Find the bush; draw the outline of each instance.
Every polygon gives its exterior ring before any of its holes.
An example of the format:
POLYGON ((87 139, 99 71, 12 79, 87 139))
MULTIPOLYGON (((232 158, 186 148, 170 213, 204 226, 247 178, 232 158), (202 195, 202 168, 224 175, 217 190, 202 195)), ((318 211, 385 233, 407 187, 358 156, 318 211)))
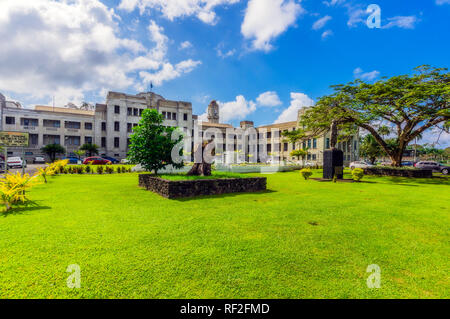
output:
POLYGON ((305 168, 301 170, 300 171, 301 174, 305 180, 308 180, 312 175, 313 174, 311 169, 307 168, 305 168))
POLYGON ((27 174, 22 175, 22 174, 18 172, 14 174, 9 173, 4 176, 6 177, 0 179, 0 197, 7 211, 11 209, 13 204, 20 203, 18 202, 24 203, 28 200, 26 196, 26 190, 37 184, 38 182, 37 178, 39 175, 37 174, 31 177, 27 174))
POLYGON ((363 178, 364 174, 364 170, 361 168, 356 168, 352 170, 352 174, 353 180, 359 182, 363 178))
POLYGON ((87 165, 85 169, 86 173, 89 174, 91 173, 91 166, 87 165))
POLYGON ((97 169, 97 173, 99 174, 103 174, 104 170, 103 166, 98 166, 97 169))
POLYGON ((78 166, 77 169, 77 174, 84 174, 85 170, 83 166, 78 166))
POLYGON ((114 167, 110 165, 107 165, 105 169, 105 172, 109 174, 113 174, 114 172, 114 167))

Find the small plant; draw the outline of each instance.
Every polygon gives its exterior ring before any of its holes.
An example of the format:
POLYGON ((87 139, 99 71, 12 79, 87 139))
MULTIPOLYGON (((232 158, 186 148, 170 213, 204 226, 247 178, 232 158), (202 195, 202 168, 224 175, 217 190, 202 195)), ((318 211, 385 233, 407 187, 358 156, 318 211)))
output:
POLYGON ((91 172, 91 166, 90 165, 86 165, 85 170, 87 174, 90 174, 91 172))
POLYGON ((105 171, 105 172, 109 174, 113 174, 114 172, 114 167, 113 167, 109 165, 107 165, 105 171))
POLYGON ((78 166, 77 169, 77 173, 80 174, 84 174, 85 170, 83 166, 78 166))
POLYGON ((51 166, 46 166, 45 168, 39 167, 37 173, 37 175, 42 176, 42 179, 43 177, 45 183, 47 183, 47 177, 50 176, 54 175, 55 173, 51 166))
POLYGON ((333 176, 333 180, 332 178, 333 183, 337 183, 338 177, 337 179, 337 174, 334 174, 333 176))
POLYGON ((39 176, 37 174, 31 177, 27 174, 22 175, 19 171, 15 174, 6 174, 4 178, 0 179, 0 197, 7 211, 11 209, 13 204, 20 203, 18 202, 24 203, 28 200, 26 196, 26 190, 30 188, 38 183, 37 177, 39 176))
POLYGON ((354 181, 359 182, 361 181, 364 176, 364 170, 361 168, 356 168, 352 170, 352 176, 354 181))
POLYGON ((104 170, 103 166, 98 166, 97 169, 97 173, 99 174, 103 174, 104 170))
POLYGON ((312 169, 307 168, 303 168, 305 169, 300 170, 300 172, 302 176, 305 180, 308 180, 313 174, 311 170, 312 169))

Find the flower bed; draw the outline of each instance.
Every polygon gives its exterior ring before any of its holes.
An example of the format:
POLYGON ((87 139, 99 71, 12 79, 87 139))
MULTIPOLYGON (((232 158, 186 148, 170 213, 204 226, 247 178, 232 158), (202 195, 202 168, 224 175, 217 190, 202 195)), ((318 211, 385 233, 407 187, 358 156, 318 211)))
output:
POLYGON ((230 193, 253 192, 263 191, 266 190, 267 181, 266 177, 238 178, 206 179, 190 180, 167 180, 148 174, 139 174, 139 186, 147 189, 169 199, 180 198, 193 197, 209 195, 216 195, 230 193))

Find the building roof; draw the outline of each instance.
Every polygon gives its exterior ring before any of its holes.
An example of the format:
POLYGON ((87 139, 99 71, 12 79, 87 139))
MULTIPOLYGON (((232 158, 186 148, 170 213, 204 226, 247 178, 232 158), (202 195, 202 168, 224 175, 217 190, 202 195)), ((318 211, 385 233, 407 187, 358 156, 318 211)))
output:
POLYGON ((36 111, 41 111, 57 113, 74 114, 79 115, 83 115, 94 116, 95 112, 95 111, 82 110, 78 109, 66 108, 58 107, 46 106, 36 105, 34 109, 36 111))
POLYGON ((233 126, 229 124, 215 123, 206 122, 203 122, 199 123, 199 125, 209 127, 226 128, 232 128, 233 126))
POLYGON ((263 128, 287 128, 296 127, 297 125, 297 121, 292 121, 290 122, 276 123, 274 124, 262 126, 258 127, 258 129, 263 128))

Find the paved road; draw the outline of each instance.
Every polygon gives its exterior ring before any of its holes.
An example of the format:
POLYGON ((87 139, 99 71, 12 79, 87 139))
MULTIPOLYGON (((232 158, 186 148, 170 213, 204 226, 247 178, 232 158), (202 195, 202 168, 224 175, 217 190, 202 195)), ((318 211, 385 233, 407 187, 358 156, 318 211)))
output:
MULTIPOLYGON (((44 164, 28 164, 26 168, 25 167, 25 172, 31 175, 32 175, 36 172, 38 167, 43 167, 46 165, 44 164)), ((16 169, 10 169, 10 172, 14 173, 18 172, 22 172, 22 169, 20 168, 16 169)), ((1 174, 0 177, 3 177, 3 174, 1 174)))

